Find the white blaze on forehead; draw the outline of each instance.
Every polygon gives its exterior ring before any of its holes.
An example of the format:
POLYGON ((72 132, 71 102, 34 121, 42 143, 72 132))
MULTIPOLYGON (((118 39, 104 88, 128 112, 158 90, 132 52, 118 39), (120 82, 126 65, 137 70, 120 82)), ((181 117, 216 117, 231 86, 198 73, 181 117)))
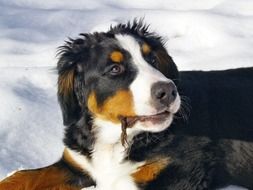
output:
POLYGON ((136 39, 129 35, 116 35, 116 38, 119 42, 122 48, 123 48, 129 52, 131 56, 132 60, 132 62, 136 67, 138 71, 137 75, 135 79, 132 83, 130 87, 131 92, 132 90, 135 108, 135 113, 138 115, 147 115, 156 114, 157 112, 151 103, 151 88, 153 84, 159 81, 165 81, 170 82, 171 80, 167 78, 160 72, 148 64, 143 57, 141 51, 140 45, 137 41, 136 39))

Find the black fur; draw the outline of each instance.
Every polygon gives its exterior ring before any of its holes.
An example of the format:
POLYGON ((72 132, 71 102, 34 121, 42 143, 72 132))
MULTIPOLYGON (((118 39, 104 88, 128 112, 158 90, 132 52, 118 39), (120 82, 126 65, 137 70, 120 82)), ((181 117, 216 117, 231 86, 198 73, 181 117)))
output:
POLYGON ((61 160, 53 165, 54 166, 61 169, 65 174, 67 177, 68 175, 68 181, 64 182, 76 188, 81 188, 79 189, 86 187, 95 186, 96 184, 94 180, 87 174, 84 172, 77 169, 72 166, 63 158, 61 160))
POLYGON ((253 68, 247 68, 223 71, 215 71, 207 72, 195 71, 181 72, 180 85, 180 94, 188 97, 183 104, 191 106, 191 111, 187 121, 182 120, 181 115, 174 122, 172 126, 165 131, 158 134, 142 134, 136 137, 130 156, 131 160, 141 161, 159 154, 166 155, 172 158, 172 162, 165 171, 163 171, 157 179, 148 185, 145 189, 149 190, 154 189, 164 190, 171 189, 176 190, 211 189, 215 189, 229 185, 237 185, 245 187, 249 189, 253 189, 253 101, 253 68))
POLYGON ((112 28, 106 33, 82 34, 80 38, 74 40, 70 39, 65 45, 60 48, 58 66, 59 76, 74 69, 74 87, 66 97, 59 90, 58 97, 63 113, 64 122, 66 126, 65 144, 69 147, 80 152, 85 155, 89 156, 92 150, 95 139, 91 131, 92 118, 87 108, 87 97, 90 92, 95 90, 98 94, 100 103, 113 94, 115 90, 127 88, 134 78, 136 74, 135 68, 131 64, 127 70, 131 70, 124 77, 113 80, 107 76, 100 77, 107 63, 103 62, 108 51, 119 48, 113 36, 120 33, 132 35, 138 40, 148 42, 154 50, 150 56, 145 58, 154 67, 161 71, 165 76, 177 82, 180 94, 184 96, 182 109, 171 127, 159 134, 143 133, 135 137, 128 159, 135 161, 143 161, 161 155, 169 156, 173 162, 154 181, 144 187, 145 190, 190 190, 213 189, 231 184, 238 185, 253 189, 253 68, 222 71, 203 72, 197 71, 181 72, 179 79, 177 68, 172 59, 166 52, 162 38, 156 34, 148 32, 148 26, 136 20, 132 23, 122 24, 112 28), (151 60, 155 59, 154 64, 151 60))

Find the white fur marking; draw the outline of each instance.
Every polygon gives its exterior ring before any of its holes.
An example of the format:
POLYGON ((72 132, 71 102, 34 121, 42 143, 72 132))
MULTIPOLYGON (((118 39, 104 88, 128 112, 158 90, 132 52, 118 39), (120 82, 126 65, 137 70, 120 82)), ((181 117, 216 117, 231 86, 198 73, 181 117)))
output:
MULTIPOLYGON (((84 156, 73 150, 67 149, 69 151, 70 155, 75 162, 82 167, 84 171, 88 172, 95 180, 97 185, 95 189, 102 190, 120 190, 125 189, 134 190, 138 190, 138 189, 131 176, 131 174, 138 170, 136 169, 144 164, 144 162, 136 163, 129 161, 125 161, 124 159, 126 156, 126 152, 120 141, 121 131, 120 124, 114 124, 110 122, 99 119, 95 119, 94 123, 95 123, 96 136, 96 140, 93 151, 92 156, 90 160, 84 156)), ((133 135, 128 135, 129 141, 130 141, 133 135)), ((137 133, 132 131, 130 134, 135 134, 137 133)), ((128 130, 133 130, 132 128, 128 130)))
MULTIPOLYGON (((156 69, 149 65, 144 59, 141 52, 139 43, 135 40, 132 36, 119 34, 120 35, 116 35, 116 38, 119 42, 121 46, 131 54, 133 62, 137 68, 138 72, 137 76, 130 86, 130 89, 133 95, 134 106, 134 110, 137 115, 152 115, 157 114, 157 111, 152 104, 151 91, 152 85, 157 82, 171 82, 173 81, 167 78, 160 72, 156 69)), ((138 122, 136 123, 135 128, 142 130, 154 132, 158 132, 163 130, 168 127, 171 123, 173 119, 173 114, 176 113, 180 106, 181 102, 179 94, 177 94, 176 100, 171 104, 169 110, 172 114, 165 122, 159 125, 159 127, 151 123, 145 122, 146 123, 138 122)))
POLYGON ((116 38, 119 42, 121 46, 131 54, 133 63, 134 63, 138 70, 138 73, 136 78, 133 82, 130 87, 130 89, 133 94, 134 103, 135 107, 135 113, 138 115, 152 115, 157 113, 157 110, 152 106, 151 101, 151 88, 153 84, 159 81, 172 82, 171 80, 167 78, 160 72, 156 69, 155 69, 146 62, 143 57, 140 49, 141 49, 139 44, 132 36, 126 35, 116 35, 116 38))

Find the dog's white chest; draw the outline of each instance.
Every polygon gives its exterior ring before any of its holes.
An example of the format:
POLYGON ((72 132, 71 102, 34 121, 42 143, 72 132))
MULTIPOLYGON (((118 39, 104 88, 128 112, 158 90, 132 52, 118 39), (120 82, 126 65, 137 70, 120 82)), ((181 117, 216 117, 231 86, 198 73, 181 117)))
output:
POLYGON ((101 145, 97 144, 95 147, 94 152, 92 156, 92 162, 90 163, 92 166, 92 175, 96 180, 97 185, 96 189, 103 190, 120 190, 125 189, 132 190, 136 190, 138 189, 131 176, 131 175, 137 168, 141 164, 135 164, 128 161, 124 161, 125 153, 124 148, 120 145, 113 145, 115 146, 107 145, 101 145))

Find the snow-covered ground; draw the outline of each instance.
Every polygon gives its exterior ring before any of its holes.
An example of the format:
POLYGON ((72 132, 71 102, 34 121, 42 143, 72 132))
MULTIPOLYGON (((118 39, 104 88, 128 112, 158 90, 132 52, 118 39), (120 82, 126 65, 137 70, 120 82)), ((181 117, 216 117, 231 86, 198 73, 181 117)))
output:
POLYGON ((62 143, 63 129, 61 115, 56 96, 56 74, 55 67, 57 59, 55 57, 56 48, 61 45, 67 37, 75 37, 81 32, 104 31, 112 25, 138 17, 145 17, 145 21, 151 25, 151 29, 164 36, 167 40, 167 49, 177 64, 180 70, 209 70, 253 66, 253 0, 247 0, 137 0, 133 1, 125 0, 77 0, 73 1, 65 0, 46 0, 42 1, 30 0, 0 0, 0 128, 0 179, 6 176, 8 172, 21 168, 36 168, 52 163, 60 158, 63 147, 62 143))

